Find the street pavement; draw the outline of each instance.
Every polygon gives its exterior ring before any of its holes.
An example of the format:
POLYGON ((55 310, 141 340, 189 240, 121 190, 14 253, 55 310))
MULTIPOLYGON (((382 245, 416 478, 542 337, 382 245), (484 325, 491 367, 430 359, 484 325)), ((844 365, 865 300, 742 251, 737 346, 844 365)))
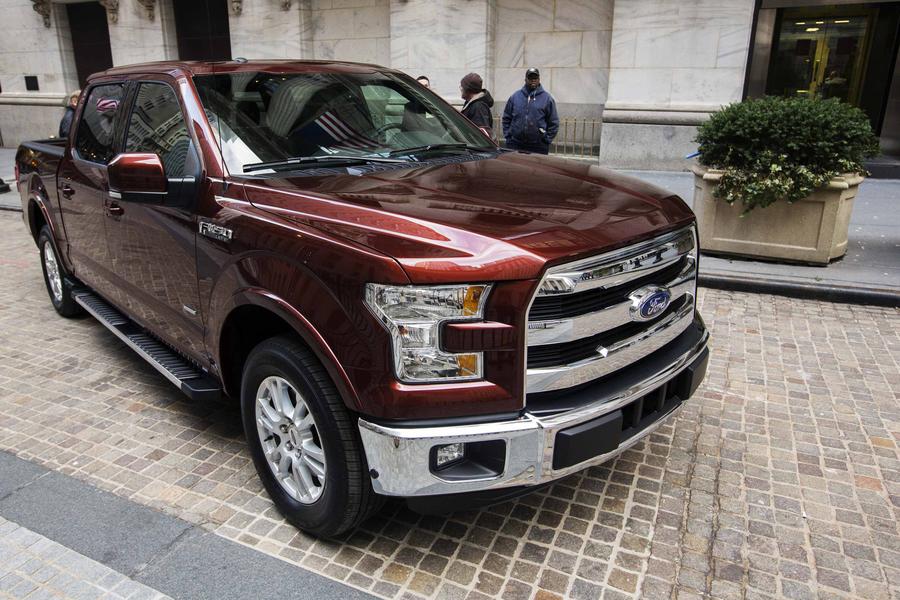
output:
POLYGON ((551 600, 561 598, 732 599, 793 598, 898 600, 900 594, 900 311, 895 308, 845 304, 701 288, 698 306, 712 333, 708 377, 677 417, 614 461, 571 476, 516 501, 440 517, 416 515, 394 500, 356 532, 336 541, 316 540, 283 521, 259 484, 247 451, 235 403, 192 403, 94 320, 58 318, 48 302, 35 247, 16 212, 0 212, 0 516, 171 598, 228 597, 228 589, 275 590, 277 576, 298 582, 294 588, 316 598, 349 598, 357 592, 393 599, 442 598, 551 600))
MULTIPOLYGON (((782 264, 760 261, 703 256, 700 262, 701 285, 755 291, 763 291, 808 297, 900 306, 900 180, 868 179, 861 187, 855 202, 850 224, 848 252, 845 257, 825 267, 782 264)), ((670 190, 692 205, 693 199, 693 176, 690 172, 622 171, 628 174, 670 190)), ((9 183, 13 181, 14 149, 0 147, 0 178, 9 183)), ((6 194, 0 194, 0 209, 21 210, 20 200, 14 189, 6 194)))
POLYGON ((57 598, 110 599, 143 598, 149 600, 171 600, 170 598, 68 548, 0 516, 0 597, 20 599, 57 598))

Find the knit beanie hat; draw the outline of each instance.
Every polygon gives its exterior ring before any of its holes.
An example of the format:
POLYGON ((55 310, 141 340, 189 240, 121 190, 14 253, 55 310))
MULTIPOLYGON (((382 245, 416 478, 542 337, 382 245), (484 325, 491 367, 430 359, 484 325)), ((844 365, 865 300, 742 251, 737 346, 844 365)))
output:
POLYGON ((460 85, 464 91, 474 93, 482 92, 483 86, 483 81, 481 76, 476 73, 470 73, 462 78, 460 85))

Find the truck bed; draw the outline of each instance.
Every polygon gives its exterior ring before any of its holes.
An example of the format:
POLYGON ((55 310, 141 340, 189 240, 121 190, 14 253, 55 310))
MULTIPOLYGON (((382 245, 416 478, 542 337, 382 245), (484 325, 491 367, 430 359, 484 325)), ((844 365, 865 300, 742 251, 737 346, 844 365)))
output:
POLYGON ((24 214, 28 216, 28 208, 29 190, 44 188, 43 194, 51 204, 57 203, 56 178, 59 165, 64 156, 67 140, 58 138, 22 142, 17 151, 15 161, 18 168, 18 182, 26 182, 21 195, 24 214))

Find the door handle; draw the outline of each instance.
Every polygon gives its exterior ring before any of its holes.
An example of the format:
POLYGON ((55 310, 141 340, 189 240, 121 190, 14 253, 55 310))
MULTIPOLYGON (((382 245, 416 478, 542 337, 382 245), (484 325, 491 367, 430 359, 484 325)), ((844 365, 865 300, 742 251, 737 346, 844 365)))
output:
POLYGON ((64 197, 69 198, 75 193, 75 191, 72 187, 67 184, 63 184, 61 188, 61 192, 64 197))
POLYGON ((123 208, 119 205, 114 203, 112 203, 106 206, 106 212, 107 216, 114 217, 118 217, 123 216, 124 212, 123 208))

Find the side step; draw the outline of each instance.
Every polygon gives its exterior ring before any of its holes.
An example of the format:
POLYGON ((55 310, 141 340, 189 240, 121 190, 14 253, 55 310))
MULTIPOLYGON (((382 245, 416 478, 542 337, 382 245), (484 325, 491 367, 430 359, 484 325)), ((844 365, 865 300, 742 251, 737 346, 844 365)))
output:
POLYGON ((215 400, 220 398, 222 394, 221 386, 211 377, 185 359, 151 336, 142 328, 91 292, 83 290, 75 290, 72 294, 76 302, 161 373, 172 383, 193 400, 215 400))

